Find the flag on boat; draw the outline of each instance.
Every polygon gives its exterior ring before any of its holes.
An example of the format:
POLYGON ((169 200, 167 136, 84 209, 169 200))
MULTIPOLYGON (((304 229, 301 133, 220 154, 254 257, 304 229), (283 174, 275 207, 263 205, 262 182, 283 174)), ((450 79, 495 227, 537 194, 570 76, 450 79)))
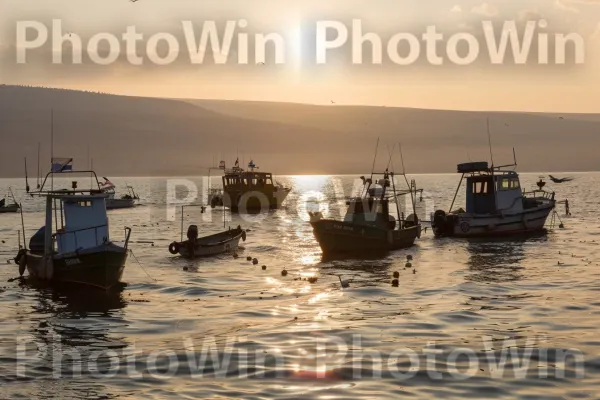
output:
POLYGON ((253 161, 252 159, 248 165, 248 168, 256 168, 256 166, 254 162, 253 161))
POLYGON ((73 169, 73 158, 52 158, 51 163, 51 172, 61 172, 72 171, 73 169))
POLYGON ((102 178, 106 181, 103 183, 102 182, 102 187, 106 189, 111 188, 115 188, 115 186, 108 178, 104 177, 102 178))
POLYGON ((223 161, 220 161, 219 166, 220 169, 224 169, 226 168, 225 161, 221 160, 223 161))
POLYGON ((235 165, 235 167, 239 167, 239 158, 236 158, 235 165))

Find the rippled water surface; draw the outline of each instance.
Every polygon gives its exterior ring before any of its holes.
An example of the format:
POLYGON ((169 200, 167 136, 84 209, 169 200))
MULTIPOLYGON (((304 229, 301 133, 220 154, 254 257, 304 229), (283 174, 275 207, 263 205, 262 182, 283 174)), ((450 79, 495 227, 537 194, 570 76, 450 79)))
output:
MULTIPOLYGON (((110 211, 111 236, 116 240, 122 237, 124 225, 132 227, 132 251, 124 276, 125 288, 110 293, 49 288, 8 279, 18 276, 17 267, 4 261, 15 255, 21 223, 20 214, 0 216, 0 398, 341 398, 600 398, 600 262, 599 173, 575 174, 575 181, 549 187, 571 203, 572 216, 566 217, 562 205, 556 209, 566 228, 550 230, 547 235, 513 241, 436 240, 428 230, 414 247, 378 259, 323 261, 307 220, 307 209, 319 207, 326 215, 339 216, 344 194, 349 194, 355 177, 310 176, 280 177, 294 188, 283 209, 243 219, 235 215, 227 224, 251 229, 236 260, 231 255, 189 262, 170 255, 166 247, 180 235, 180 210, 165 207, 167 180, 155 178, 113 179, 120 188, 127 182, 137 187, 143 203, 135 209, 110 211), (394 270, 400 273, 398 288, 390 285, 394 270), (408 254, 413 255, 412 268, 404 268, 408 254), (256 267, 246 260, 247 256, 259 258, 256 267), (350 285, 342 289, 339 276, 350 285), (306 277, 319 277, 313 284, 306 277)), ((414 176, 427 193, 419 207, 421 213, 448 207, 459 179, 455 174, 414 176)), ((197 207, 186 207, 184 224, 197 223, 203 233, 217 232, 223 225, 223 214, 215 208, 202 215, 197 207)), ((16 190, 17 197, 23 202, 27 238, 43 223, 42 204, 16 190)), ((23 187, 21 180, 0 180, 0 194, 9 186, 23 187)), ((538 178, 537 174, 522 174, 522 184, 529 189, 538 178)))

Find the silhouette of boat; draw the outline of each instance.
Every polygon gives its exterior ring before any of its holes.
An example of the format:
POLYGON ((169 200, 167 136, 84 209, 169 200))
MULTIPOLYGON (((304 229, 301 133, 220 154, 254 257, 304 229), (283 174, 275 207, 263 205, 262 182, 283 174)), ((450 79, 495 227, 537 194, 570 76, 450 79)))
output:
MULTIPOLYGON (((27 269, 31 278, 57 283, 81 284, 106 289, 119 283, 123 273, 128 255, 128 245, 131 229, 126 226, 124 243, 117 243, 112 241, 109 234, 109 223, 106 210, 106 195, 93 188, 87 189, 77 189, 77 182, 73 180, 71 189, 54 190, 53 186, 50 190, 43 190, 49 177, 53 178, 55 172, 49 172, 39 190, 31 194, 46 198, 45 224, 30 240, 28 249, 21 249, 15 258, 21 277, 27 269)), ((77 172, 91 174, 98 184, 96 174, 92 171, 79 171, 77 172)))
POLYGON ((8 191, 8 193, 13 202, 9 203, 7 203, 7 198, 10 198, 6 196, 4 198, 0 199, 0 213, 15 213, 19 211, 21 207, 18 203, 17 203, 11 188, 9 186, 8 191))

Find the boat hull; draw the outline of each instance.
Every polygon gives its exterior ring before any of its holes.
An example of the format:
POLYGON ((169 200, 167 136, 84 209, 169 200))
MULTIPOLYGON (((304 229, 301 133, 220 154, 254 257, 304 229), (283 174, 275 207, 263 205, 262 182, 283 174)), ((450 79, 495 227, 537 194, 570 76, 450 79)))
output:
POLYGON ((492 237, 502 237, 541 232, 545 231, 545 223, 550 213, 554 208, 554 204, 547 204, 528 210, 518 214, 501 216, 495 215, 476 215, 476 216, 461 214, 454 216, 455 220, 451 222, 451 227, 440 227, 434 220, 432 223, 432 229, 437 237, 479 238, 492 237))
POLYGON ((20 209, 21 208, 17 205, 10 205, 8 206, 0 207, 0 213, 17 213, 20 209))
POLYGON ((107 210, 116 209, 120 209, 131 208, 135 207, 135 199, 107 199, 106 202, 106 208, 107 210))
POLYGON ((27 252, 25 261, 30 277, 55 283, 61 283, 78 284, 106 289, 120 283, 128 255, 127 249, 110 243, 104 245, 89 249, 85 249, 75 253, 62 254, 54 255, 49 262, 45 262, 43 254, 27 252))
POLYGON ((408 228, 397 230, 392 230, 363 225, 359 225, 341 221, 323 219, 311 222, 314 235, 324 254, 337 254, 378 253, 405 248, 412 246, 418 236, 420 236, 420 225, 408 228))
POLYGON ((272 189, 268 189, 248 191, 232 190, 225 190, 222 200, 222 205, 235 212, 251 212, 266 211, 280 208, 290 192, 290 188, 274 188, 272 189))

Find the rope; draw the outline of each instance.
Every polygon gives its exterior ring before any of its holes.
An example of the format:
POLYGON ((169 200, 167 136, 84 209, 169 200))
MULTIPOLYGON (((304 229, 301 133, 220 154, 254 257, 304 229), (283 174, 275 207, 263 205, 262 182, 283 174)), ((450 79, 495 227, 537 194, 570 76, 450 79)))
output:
POLYGON ((132 255, 139 266, 145 273, 149 278, 156 282, 157 282, 157 280, 150 276, 146 270, 144 268, 135 255, 132 249, 129 249, 131 255, 132 255))

